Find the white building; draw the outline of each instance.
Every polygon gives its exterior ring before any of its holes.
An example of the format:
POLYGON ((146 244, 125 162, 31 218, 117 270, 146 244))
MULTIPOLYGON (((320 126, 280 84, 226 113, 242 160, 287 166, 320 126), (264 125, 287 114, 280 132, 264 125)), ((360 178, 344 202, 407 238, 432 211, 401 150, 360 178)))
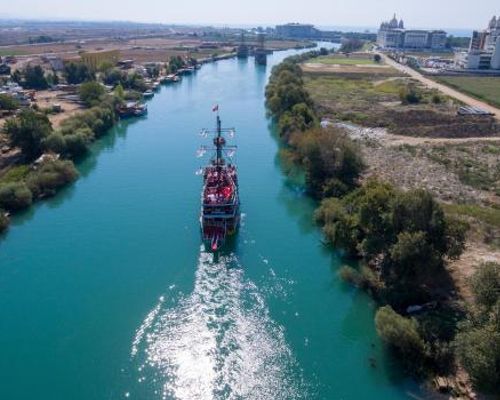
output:
POLYGON ((382 23, 378 32, 377 42, 379 46, 385 49, 418 50, 428 50, 441 51, 445 49, 447 36, 446 32, 442 31, 414 30, 406 30, 403 20, 398 21, 395 14, 393 19, 388 22, 384 22, 382 23))
POLYGON ((483 70, 491 69, 500 70, 500 15, 498 18, 494 16, 490 21, 486 29, 482 31, 474 31, 470 42, 469 51, 458 58, 457 65, 466 69, 483 70))

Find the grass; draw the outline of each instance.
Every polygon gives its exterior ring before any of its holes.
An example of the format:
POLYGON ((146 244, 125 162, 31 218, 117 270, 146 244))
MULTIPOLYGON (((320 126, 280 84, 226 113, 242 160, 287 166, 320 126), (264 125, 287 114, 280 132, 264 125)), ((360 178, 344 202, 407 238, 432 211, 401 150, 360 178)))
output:
POLYGON ((500 77, 480 77, 470 76, 460 77, 444 76, 438 78, 438 81, 458 90, 485 101, 494 106, 500 107, 500 77))
POLYGON ((305 86, 314 101, 329 110, 331 110, 338 119, 349 121, 364 125, 370 125, 376 121, 378 115, 387 111, 387 108, 380 103, 385 102, 398 102, 400 98, 399 93, 404 81, 398 79, 381 81, 380 77, 375 74, 354 74, 350 75, 329 73, 320 74, 316 73, 305 73, 305 86))
POLYGON ((18 166, 12 167, 5 172, 0 178, 0 185, 3 184, 19 182, 23 181, 26 178, 30 171, 30 169, 28 165, 22 165, 18 166))
POLYGON ((10 56, 23 55, 27 54, 25 51, 8 49, 0 49, 0 56, 10 56))
POLYGON ((357 74, 351 77, 349 76, 333 74, 320 74, 313 73, 309 74, 305 74, 305 80, 306 88, 316 102, 323 104, 333 105, 336 110, 368 112, 375 105, 380 102, 399 101, 399 94, 402 84, 402 80, 388 80, 381 83, 375 83, 381 79, 375 75, 363 74, 357 74))
POLYGON ((427 157, 433 161, 442 164, 449 170, 453 171, 459 178, 461 182, 475 188, 500 194, 500 145, 481 143, 473 144, 466 145, 450 146, 436 146, 429 148, 422 149, 427 157))
POLYGON ((500 209, 492 207, 485 207, 477 205, 465 204, 442 204, 443 209, 448 213, 454 215, 461 215, 473 218, 487 225, 493 226, 496 228, 500 228, 500 209))
POLYGON ((335 56, 325 56, 319 57, 314 60, 314 63, 318 63, 330 65, 372 65, 376 63, 371 58, 356 56, 347 57, 343 56, 333 55, 335 56))

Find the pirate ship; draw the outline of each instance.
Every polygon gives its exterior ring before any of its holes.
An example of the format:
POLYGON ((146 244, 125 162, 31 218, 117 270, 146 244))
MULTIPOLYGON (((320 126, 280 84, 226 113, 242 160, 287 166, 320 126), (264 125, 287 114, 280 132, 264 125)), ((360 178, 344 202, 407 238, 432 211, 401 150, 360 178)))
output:
POLYGON ((229 138, 234 136, 234 129, 222 128, 219 113, 218 105, 212 110, 217 113, 215 131, 202 130, 202 136, 207 137, 213 134, 213 147, 202 146, 199 151, 199 157, 210 151, 211 155, 209 163, 199 171, 203 176, 203 187, 202 191, 200 220, 202 236, 205 247, 215 252, 221 249, 224 245, 228 236, 234 235, 238 229, 240 221, 240 203, 238 185, 237 168, 231 161, 235 153, 236 147, 227 144, 226 134, 229 138))

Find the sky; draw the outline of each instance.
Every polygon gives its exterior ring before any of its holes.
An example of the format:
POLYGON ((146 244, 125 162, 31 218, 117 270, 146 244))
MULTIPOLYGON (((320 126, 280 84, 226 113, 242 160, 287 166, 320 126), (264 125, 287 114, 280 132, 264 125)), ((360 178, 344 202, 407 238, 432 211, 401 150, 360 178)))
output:
POLYGON ((408 28, 484 28, 494 14, 500 15, 500 0, 418 0, 414 1, 402 0, 204 0, 142 0, 16 0, 12 2, 0 0, 0 17, 50 19, 107 20, 172 23, 177 24, 258 25, 271 25, 288 22, 312 23, 319 26, 341 26, 376 27, 383 21, 390 19, 395 12, 404 19, 408 28))

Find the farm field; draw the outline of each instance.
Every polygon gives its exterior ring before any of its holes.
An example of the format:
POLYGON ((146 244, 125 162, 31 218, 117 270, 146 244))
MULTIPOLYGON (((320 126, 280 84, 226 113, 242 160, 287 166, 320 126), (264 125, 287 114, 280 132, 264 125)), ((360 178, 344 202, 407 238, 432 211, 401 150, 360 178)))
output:
POLYGON ((332 65, 370 65, 375 63, 371 57, 367 55, 355 55, 351 56, 337 55, 332 55, 330 56, 324 56, 316 58, 314 61, 318 63, 332 65))
POLYGON ((500 106, 500 77, 478 77, 468 76, 464 77, 448 76, 438 77, 438 81, 460 91, 478 98, 485 101, 494 106, 500 106))

